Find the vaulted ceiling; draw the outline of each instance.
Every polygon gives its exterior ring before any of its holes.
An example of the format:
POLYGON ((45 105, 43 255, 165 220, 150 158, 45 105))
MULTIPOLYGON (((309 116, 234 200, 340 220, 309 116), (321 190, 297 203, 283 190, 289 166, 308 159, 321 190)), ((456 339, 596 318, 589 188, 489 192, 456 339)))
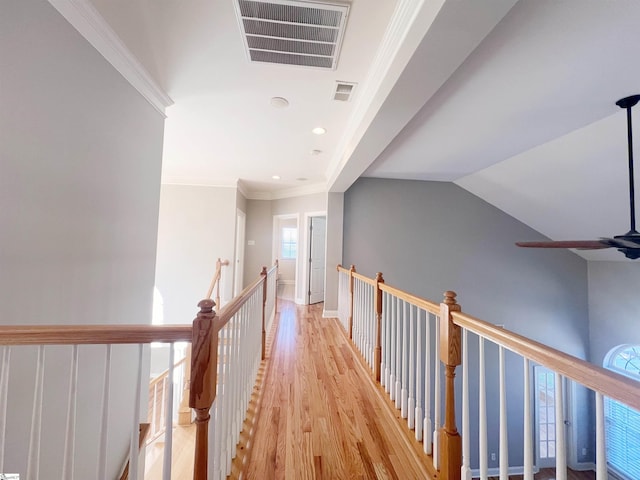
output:
MULTIPOLYGON (((640 2, 633 0, 442 0, 434 3, 420 0, 351 0, 343 43, 336 70, 251 62, 246 54, 233 0, 92 0, 90 2, 175 104, 167 109, 163 171, 164 182, 213 185, 239 184, 250 198, 266 198, 320 190, 344 191, 360 176, 452 181, 553 239, 591 239, 627 232, 629 225, 627 198, 625 116, 614 103, 619 98, 640 92, 640 2), (358 83, 349 102, 341 102, 332 98, 337 81, 358 83), (276 108, 269 103, 273 96, 288 99, 287 108, 276 108), (310 132, 319 125, 328 131, 320 137, 310 132)), ((579 253, 589 259, 622 259, 620 253, 600 252, 579 253)))

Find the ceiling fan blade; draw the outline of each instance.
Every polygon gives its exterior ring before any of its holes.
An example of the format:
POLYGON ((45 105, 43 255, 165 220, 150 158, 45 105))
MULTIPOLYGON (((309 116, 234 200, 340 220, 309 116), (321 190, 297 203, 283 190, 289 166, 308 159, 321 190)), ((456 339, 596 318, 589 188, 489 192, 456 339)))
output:
POLYGON ((586 250, 611 248, 613 246, 599 240, 578 240, 576 241, 550 241, 516 242, 516 245, 520 247, 531 248, 572 248, 586 250))

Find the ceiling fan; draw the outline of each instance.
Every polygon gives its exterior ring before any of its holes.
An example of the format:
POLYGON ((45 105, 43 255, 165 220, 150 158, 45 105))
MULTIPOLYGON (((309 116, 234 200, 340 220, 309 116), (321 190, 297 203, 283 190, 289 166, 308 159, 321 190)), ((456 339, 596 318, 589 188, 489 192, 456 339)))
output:
POLYGON ((539 248, 573 248, 583 250, 590 250, 611 248, 615 248, 624 254, 627 258, 634 259, 640 258, 640 233, 636 230, 635 217, 635 203, 633 161, 632 126, 632 121, 631 110, 640 100, 640 95, 635 95, 623 98, 615 103, 621 108, 626 109, 627 117, 628 155, 629 185, 630 223, 630 229, 626 234, 614 236, 613 238, 601 238, 597 240, 561 241, 525 242, 517 242, 516 245, 520 247, 539 248))

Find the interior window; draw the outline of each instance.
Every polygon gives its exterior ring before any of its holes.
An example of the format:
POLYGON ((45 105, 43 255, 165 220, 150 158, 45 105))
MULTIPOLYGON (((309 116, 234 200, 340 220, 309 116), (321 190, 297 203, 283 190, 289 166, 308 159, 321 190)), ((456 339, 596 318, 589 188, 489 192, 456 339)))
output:
MULTIPOLYGON (((605 421, 607 457, 609 467, 619 476, 629 480, 640 479, 640 413, 633 409, 619 402, 605 398, 605 421)), ((640 379, 640 346, 634 345, 622 345, 612 350, 605 359, 604 366, 609 369, 630 377, 636 380, 640 379)))

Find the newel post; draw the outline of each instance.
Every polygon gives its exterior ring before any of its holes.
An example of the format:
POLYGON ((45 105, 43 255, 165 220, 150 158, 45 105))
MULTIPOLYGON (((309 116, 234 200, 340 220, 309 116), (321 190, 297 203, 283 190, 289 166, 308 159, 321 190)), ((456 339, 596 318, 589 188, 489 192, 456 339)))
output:
POLYGON ((384 283, 382 272, 378 272, 375 280, 376 284, 375 289, 375 295, 374 299, 375 303, 376 321, 376 333, 374 355, 374 373, 376 381, 380 382, 381 378, 381 338, 382 316, 382 291, 379 284, 384 283))
POLYGON ((353 340, 353 320, 354 298, 354 279, 353 274, 357 272, 354 265, 351 265, 349 272, 349 309, 348 328, 349 338, 353 340))
POLYGON ((262 277, 263 285, 263 290, 262 313, 262 350, 261 359, 264 360, 266 355, 266 314, 267 292, 267 269, 264 265, 260 274, 263 278, 262 277))
POLYGON ((191 374, 189 404, 196 412, 196 437, 194 467, 194 480, 206 480, 208 473, 207 461, 208 455, 208 426, 210 418, 209 412, 216 395, 218 338, 214 323, 216 314, 214 310, 215 302, 209 298, 199 302, 200 311, 193 323, 192 340, 191 374))
POLYGON ((461 438, 456 427, 455 412, 455 400, 454 383, 456 366, 461 365, 461 336, 460 327, 454 324, 450 312, 461 311, 461 307, 456 303, 456 292, 448 291, 444 293, 445 298, 440 305, 440 360, 445 364, 445 413, 444 424, 439 431, 440 453, 440 477, 444 480, 460 480, 461 476, 462 454, 462 447, 461 438))

